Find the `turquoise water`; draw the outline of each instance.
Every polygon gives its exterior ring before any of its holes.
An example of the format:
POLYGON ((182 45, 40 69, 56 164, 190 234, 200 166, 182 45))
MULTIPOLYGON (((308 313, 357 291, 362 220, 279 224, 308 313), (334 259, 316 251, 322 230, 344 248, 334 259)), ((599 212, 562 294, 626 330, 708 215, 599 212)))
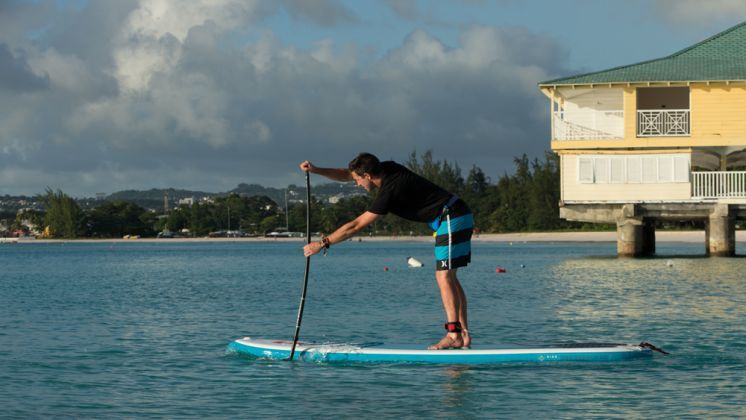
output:
MULTIPOLYGON (((652 342, 673 354, 620 363, 518 364, 483 366, 451 366, 400 364, 338 365, 259 360, 225 352, 228 342, 242 336, 292 339, 305 266, 299 243, 73 243, 2 245, 0 252, 0 417, 72 416, 77 417, 394 417, 545 418, 591 416, 616 417, 742 417, 746 415, 746 258, 702 258, 702 244, 658 244, 658 259, 615 259, 615 244, 474 244, 474 263, 459 273, 469 298, 471 331, 477 343, 578 341, 589 342, 652 342), (497 266, 507 268, 507 273, 495 274, 497 266)), ((327 257, 314 257, 301 336, 303 340, 346 342, 380 341, 431 344, 441 337, 443 316, 431 268, 431 245, 421 242, 363 242, 336 245, 327 257), (407 255, 427 261, 427 269, 406 268, 407 255)))

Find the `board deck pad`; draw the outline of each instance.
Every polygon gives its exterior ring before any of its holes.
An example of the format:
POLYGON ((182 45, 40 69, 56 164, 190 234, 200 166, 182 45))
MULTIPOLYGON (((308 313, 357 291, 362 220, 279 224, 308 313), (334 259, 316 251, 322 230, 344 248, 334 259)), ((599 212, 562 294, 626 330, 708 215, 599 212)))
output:
MULTIPOLYGON (((566 343, 551 345, 526 346, 509 344, 467 349, 427 350, 426 346, 401 344, 391 345, 380 343, 346 344, 297 342, 293 359, 317 362, 401 362, 467 364, 510 362, 596 361, 621 361, 652 355, 651 349, 632 344, 584 343, 566 343)), ((289 358, 293 341, 281 340, 255 339, 246 337, 231 342, 228 346, 229 351, 261 358, 280 360, 289 358)))

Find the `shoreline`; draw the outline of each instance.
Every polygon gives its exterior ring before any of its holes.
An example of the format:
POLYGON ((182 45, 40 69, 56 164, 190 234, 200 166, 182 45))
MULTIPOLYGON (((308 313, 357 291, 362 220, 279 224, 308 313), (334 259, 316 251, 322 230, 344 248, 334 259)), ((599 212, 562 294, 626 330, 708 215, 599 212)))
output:
MULTIPOLYGON (((525 233, 484 234, 477 235, 472 238, 472 242, 483 242, 556 243, 603 242, 613 243, 617 241, 617 232, 533 232, 525 233)), ((14 238, 0 238, 0 244, 7 243, 19 244, 38 243, 121 243, 134 242, 157 243, 219 242, 305 242, 305 238, 270 238, 264 237, 242 238, 202 238, 149 238, 127 239, 120 238, 108 239, 36 239, 14 238)), ((656 242, 705 243, 705 231, 658 231, 656 235, 656 242)), ((403 241, 426 242, 432 241, 432 236, 355 236, 349 241, 403 241)), ((736 231, 736 242, 746 242, 746 231, 736 231)))

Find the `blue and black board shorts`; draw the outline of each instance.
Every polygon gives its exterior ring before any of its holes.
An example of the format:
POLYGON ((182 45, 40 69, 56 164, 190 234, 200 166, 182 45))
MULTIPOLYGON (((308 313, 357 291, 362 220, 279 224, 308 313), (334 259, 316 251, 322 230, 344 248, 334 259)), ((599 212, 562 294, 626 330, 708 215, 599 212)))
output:
POLYGON ((438 220, 434 221, 431 225, 435 230, 435 248, 436 270, 448 270, 466 266, 471 260, 471 240, 474 222, 473 215, 467 205, 459 199, 453 206, 445 210, 438 220))

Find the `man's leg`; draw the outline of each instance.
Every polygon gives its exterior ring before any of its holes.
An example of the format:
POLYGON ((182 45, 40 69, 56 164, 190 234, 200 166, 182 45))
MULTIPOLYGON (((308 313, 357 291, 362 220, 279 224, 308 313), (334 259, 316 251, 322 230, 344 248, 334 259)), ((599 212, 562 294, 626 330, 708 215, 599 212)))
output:
MULTIPOLYGON (((443 306, 446 314, 447 322, 461 322, 462 328, 466 328, 466 319, 465 296, 456 276, 456 269, 451 270, 442 270, 436 271, 436 279, 441 295, 443 306)), ((464 347, 465 343, 461 332, 448 332, 444 338, 438 343, 428 348, 435 349, 458 348, 464 347)))
POLYGON ((441 219, 441 223, 436 232, 435 240, 436 280, 439 287, 444 308, 446 313, 448 334, 438 343, 428 348, 435 349, 468 347, 471 343, 471 339, 468 333, 467 310, 465 293, 457 277, 457 268, 467 265, 471 259, 471 247, 470 242, 473 226, 473 217, 464 203, 458 201, 454 207, 446 213, 445 221, 441 219))
POLYGON ((465 293, 455 273, 456 270, 454 268, 454 283, 459 296, 459 300, 458 309, 459 307, 458 316, 459 321, 462 327, 462 331, 463 347, 470 347, 471 343, 471 338, 469 332, 468 326, 467 307, 467 302, 465 293))

